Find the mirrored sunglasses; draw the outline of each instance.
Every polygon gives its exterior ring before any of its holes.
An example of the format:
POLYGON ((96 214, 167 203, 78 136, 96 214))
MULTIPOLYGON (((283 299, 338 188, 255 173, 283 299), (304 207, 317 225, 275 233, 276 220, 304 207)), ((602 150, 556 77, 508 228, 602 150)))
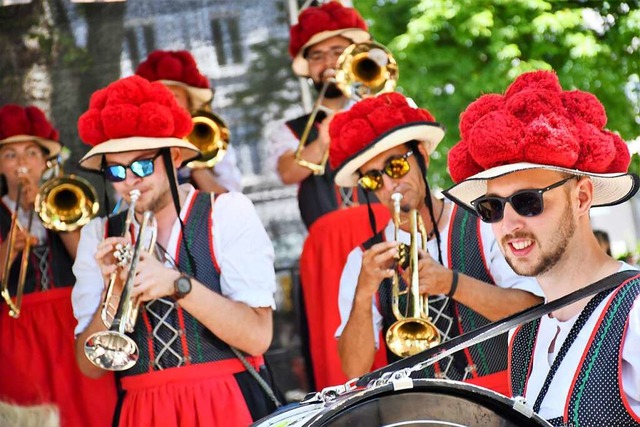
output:
POLYGON ((127 169, 130 169, 137 177, 144 178, 154 173, 154 162, 162 153, 162 151, 158 151, 152 158, 144 159, 139 159, 134 161, 128 165, 116 164, 106 165, 103 172, 107 180, 111 182, 123 182, 126 178, 127 169))
POLYGON ((361 175, 361 176, 357 183, 366 191, 375 191, 383 187, 383 173, 394 179, 399 179, 406 175, 410 170, 410 165, 408 159, 413 153, 413 151, 409 151, 402 155, 396 155, 389 158, 382 169, 378 170, 370 170, 361 175))
POLYGON ((567 182, 578 177, 574 176, 562 180, 542 189, 530 189, 517 191, 509 197, 489 196, 482 196, 471 202, 481 220, 487 223, 494 223, 503 219, 505 207, 506 203, 510 203, 516 213, 521 216, 529 217, 533 217, 541 214, 544 210, 543 195, 546 192, 561 186, 567 182))

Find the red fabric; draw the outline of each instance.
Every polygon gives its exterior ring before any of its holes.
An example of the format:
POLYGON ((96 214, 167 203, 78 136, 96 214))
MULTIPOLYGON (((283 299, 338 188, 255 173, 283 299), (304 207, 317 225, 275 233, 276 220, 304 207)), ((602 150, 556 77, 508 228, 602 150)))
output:
POLYGON ((184 50, 180 51, 172 51, 154 50, 137 68, 135 74, 136 74, 150 81, 163 80, 170 80, 180 82, 193 87, 206 89, 210 87, 209 80, 199 72, 196 62, 190 52, 184 50))
POLYGON ((360 152, 379 139, 384 134, 403 125, 422 122, 435 122, 434 116, 428 110, 411 107, 404 96, 399 93, 392 92, 381 94, 375 97, 365 99, 357 103, 349 110, 336 114, 331 122, 329 132, 331 137, 330 156, 330 164, 333 169, 337 169, 348 159, 360 152))
POLYGON ((483 95, 471 104, 461 116, 460 129, 462 140, 450 150, 448 158, 449 170, 454 182, 460 182, 477 173, 500 165, 527 162, 574 169, 594 173, 626 172, 630 162, 629 150, 618 136, 604 129, 607 120, 604 108, 594 95, 580 91, 563 91, 556 74, 548 71, 537 71, 523 74, 512 83, 504 95, 493 94, 483 95))
POLYGON ((95 92, 91 97, 88 111, 81 115, 78 122, 78 130, 80 138, 87 144, 95 146, 111 139, 134 137, 152 137, 165 138, 169 137, 182 138, 189 134, 192 128, 192 121, 189 113, 178 105, 173 94, 162 83, 156 82, 152 83, 141 77, 134 75, 117 81, 104 88, 95 92))
POLYGON ((463 382, 483 387, 489 389, 506 396, 510 397, 509 379, 507 370, 503 370, 495 373, 480 377, 469 379, 463 382))
POLYGON ((298 23, 290 28, 290 39, 289 52, 292 57, 296 57, 303 46, 315 35, 321 32, 352 28, 357 28, 367 31, 367 24, 355 9, 345 7, 338 1, 331 1, 319 7, 308 7, 301 12, 298 18, 298 23))
MULTIPOLYGON (((300 258, 300 276, 308 323, 311 356, 316 389, 341 384, 348 380, 342 371, 335 337, 335 333, 340 323, 340 317, 338 305, 338 294, 340 277, 349 252, 373 236, 370 228, 367 205, 360 206, 337 210, 324 215, 312 224, 300 258)), ((390 219, 389 212, 385 205, 372 204, 378 228, 382 229, 390 219)))
MULTIPOLYGON (((230 359, 218 362, 191 365, 122 378, 122 386, 126 393, 120 417, 120 427, 160 426, 167 427, 228 426, 247 426, 253 422, 237 382, 232 374, 244 371, 244 367, 238 359, 230 359)), ((257 369, 265 363, 262 357, 250 357, 246 359, 257 369)))
POLYGON ((47 119, 44 113, 38 108, 34 106, 22 107, 18 105, 10 104, 0 108, 0 140, 19 135, 28 135, 56 141, 59 141, 59 133, 47 119))
POLYGON ((61 427, 110 426, 116 404, 116 391, 113 374, 109 373, 96 380, 85 377, 78 369, 75 356, 74 329, 76 322, 72 314, 71 299, 71 286, 48 291, 28 294, 23 297, 21 314, 18 319, 9 318, 7 304, 0 305, 0 344, 1 348, 0 379, 0 400, 25 405, 52 403, 60 408, 61 427))

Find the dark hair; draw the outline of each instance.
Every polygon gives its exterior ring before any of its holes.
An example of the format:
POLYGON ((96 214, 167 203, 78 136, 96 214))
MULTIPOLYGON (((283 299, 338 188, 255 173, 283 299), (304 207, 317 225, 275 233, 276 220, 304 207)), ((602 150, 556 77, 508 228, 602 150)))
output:
POLYGON ((606 246, 606 251, 607 255, 612 256, 611 250, 610 247, 610 239, 608 233, 602 230, 593 230, 593 232, 599 244, 603 245, 604 243, 606 246))

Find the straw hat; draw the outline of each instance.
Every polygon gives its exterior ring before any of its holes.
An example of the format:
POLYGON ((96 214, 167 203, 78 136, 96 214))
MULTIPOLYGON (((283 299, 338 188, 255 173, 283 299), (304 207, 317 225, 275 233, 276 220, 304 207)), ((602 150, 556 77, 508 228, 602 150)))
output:
POLYGON ((192 124, 190 115, 178 105, 172 93, 162 83, 150 81, 135 75, 117 81, 94 93, 91 98, 89 108, 79 119, 78 128, 80 138, 87 144, 93 147, 79 162, 81 167, 100 172, 103 154, 174 147, 181 148, 184 163, 199 157, 201 151, 183 138, 191 132, 192 124))
POLYGON ((412 102, 399 93, 393 92, 358 101, 350 110, 336 114, 331 122, 329 131, 331 139, 329 163, 336 172, 334 180, 337 185, 348 187, 356 186, 359 178, 358 169, 367 162, 381 153, 412 140, 420 141, 430 155, 444 137, 444 129, 434 118, 429 111, 415 107, 412 102))
POLYGON ((0 144, 6 144, 29 141, 33 141, 38 144, 46 150, 48 159, 56 157, 60 152, 62 145, 59 141, 59 133, 47 119, 44 113, 38 108, 34 106, 22 107, 18 105, 8 104, 0 108, 0 144))
POLYGON ((193 108, 199 108, 201 105, 210 103, 213 97, 213 91, 210 87, 209 81, 205 76, 201 74, 193 57, 188 51, 170 51, 154 50, 137 68, 135 74, 145 78, 150 81, 159 81, 166 85, 173 85, 182 87, 186 89, 190 99, 191 104, 193 108))
POLYGON ((304 77, 309 76, 308 62, 305 57, 306 49, 311 46, 333 37, 340 36, 350 40, 354 43, 362 43, 370 40, 371 38, 364 20, 355 9, 345 7, 337 1, 331 1, 318 7, 308 7, 301 12, 298 18, 298 23, 290 28, 290 39, 289 52, 293 60, 292 67, 295 74, 304 77))
POLYGON ((544 169, 562 172, 573 175, 590 177, 594 185, 594 207, 618 204, 632 197, 638 189, 638 177, 626 172, 630 162, 630 154, 626 143, 616 134, 604 129, 607 120, 604 108, 593 94, 581 91, 563 91, 555 73, 547 71, 537 71, 520 75, 510 86, 504 95, 492 94, 483 95, 469 106, 461 117, 460 128, 462 140, 450 150, 448 160, 450 174, 457 184, 443 193, 468 209, 474 210, 470 202, 487 193, 487 181, 514 172, 531 169, 544 169))

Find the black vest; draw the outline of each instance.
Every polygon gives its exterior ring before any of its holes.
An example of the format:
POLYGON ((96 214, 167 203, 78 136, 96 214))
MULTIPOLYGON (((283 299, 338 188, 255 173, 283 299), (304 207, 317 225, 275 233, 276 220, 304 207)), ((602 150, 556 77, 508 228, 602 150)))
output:
MULTIPOLYGON (((141 307, 134 332, 128 335, 138 343, 140 356, 138 362, 130 369, 119 374, 127 376, 151 372, 159 368, 151 363, 157 359, 164 368, 179 366, 179 357, 186 359, 188 364, 205 363, 235 358, 229 346, 217 337, 177 304, 171 307, 154 299, 153 311, 162 316, 171 311, 162 324, 157 317, 149 312, 146 307, 150 302, 141 307), (182 331, 181 335, 176 340, 171 328, 182 331), (162 341, 167 342, 174 339, 168 351, 162 341), (157 329, 158 338, 153 335, 154 328, 157 329)), ((211 231, 211 193, 197 192, 192 206, 186 217, 184 231, 187 243, 195 261, 197 273, 194 277, 216 293, 221 293, 219 272, 214 264, 214 255, 210 250, 213 246, 211 231)), ((189 262, 186 250, 181 239, 179 245, 177 264, 180 271, 193 276, 193 269, 189 262)), ((127 212, 123 212, 108 220, 108 235, 121 235, 127 212)))
MULTIPOLYGON (((465 210, 454 206, 453 219, 449 227, 449 246, 443 255, 449 258, 449 268, 487 283, 496 285, 487 268, 480 243, 479 226, 479 219, 465 210)), ((413 376, 431 378, 440 376, 438 372, 446 374, 446 378, 457 380, 465 379, 465 370, 473 366, 479 377, 505 370, 507 361, 507 334, 502 335, 470 347, 466 350, 454 353, 451 365, 441 361, 435 366, 431 366, 413 376)), ((441 332, 448 331, 449 339, 491 323, 489 320, 462 304, 444 296, 429 296, 430 316, 435 319, 435 325, 441 332), (432 314, 434 309, 443 314, 439 316, 432 314), (447 321, 449 317, 453 322, 447 321)), ((392 311, 391 298, 391 279, 386 279, 381 283, 377 294, 380 313, 383 318, 383 337, 396 319, 392 311)), ((363 245, 366 250, 377 242, 384 241, 384 230, 363 245)), ((400 312, 406 312, 406 299, 403 294, 399 299, 400 312)), ((400 359, 387 348, 387 361, 392 362, 400 359)), ((407 285, 401 280, 400 289, 405 290, 407 285)))
MULTIPOLYGON (((49 277, 49 284, 51 288, 58 287, 66 287, 75 285, 75 278, 72 272, 73 261, 62 241, 57 233, 47 230, 47 240, 46 244, 49 249, 49 256, 47 272, 46 273, 49 277)), ((35 255, 30 254, 23 294, 37 292, 41 290, 40 282, 41 274, 35 255)), ((0 201, 0 235, 3 241, 8 238, 11 224, 11 212, 6 205, 0 201)), ((9 280, 8 284, 11 295, 15 295, 19 277, 20 264, 22 257, 22 252, 18 253, 11 266, 9 280)), ((34 222, 38 219, 34 217, 34 222)))
MULTIPOLYGON (((559 369, 564 381, 574 381, 574 386, 570 388, 570 394, 565 402, 566 418, 560 417, 548 420, 554 426, 639 426, 640 421, 628 412, 622 399, 621 370, 621 347, 628 324, 630 310, 640 294, 640 277, 636 276, 630 279, 622 279, 621 286, 601 292, 594 297, 581 312, 558 353, 552 365, 536 402, 532 402, 534 411, 538 411, 554 377, 559 369), (589 334, 592 338, 575 373, 562 368, 562 362, 569 349, 579 334, 589 334), (597 323, 595 331, 588 331, 583 328, 599 304, 613 292, 612 298, 597 323)), ((540 324, 539 318, 518 328, 512 340, 510 367, 510 379, 513 396, 523 396, 530 372, 535 342, 540 324)))
MULTIPOLYGON (((298 197, 299 207, 302 219, 308 229, 314 221, 325 214, 335 210, 341 206, 342 202, 339 196, 338 189, 334 183, 334 172, 327 163, 324 175, 316 175, 312 174, 303 180, 300 184, 298 192, 298 197)), ((299 140, 302 135, 305 127, 311 114, 308 114, 286 122, 285 124, 299 140)), ((320 111, 317 115, 306 142, 308 144, 316 139, 318 136, 317 126, 326 116, 325 112, 320 111)), ((354 190, 358 191, 357 200, 366 200, 362 189, 356 186, 354 190)), ((371 194, 369 197, 374 198, 371 194)))

